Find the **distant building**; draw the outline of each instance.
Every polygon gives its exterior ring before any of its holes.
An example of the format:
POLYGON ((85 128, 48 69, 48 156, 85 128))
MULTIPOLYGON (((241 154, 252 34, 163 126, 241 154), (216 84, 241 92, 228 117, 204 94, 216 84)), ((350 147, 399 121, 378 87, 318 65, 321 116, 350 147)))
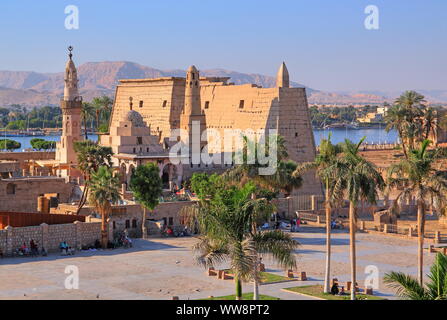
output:
POLYGON ((357 121, 361 123, 375 123, 383 121, 384 117, 385 116, 381 113, 368 113, 367 115, 363 117, 357 118, 357 121))

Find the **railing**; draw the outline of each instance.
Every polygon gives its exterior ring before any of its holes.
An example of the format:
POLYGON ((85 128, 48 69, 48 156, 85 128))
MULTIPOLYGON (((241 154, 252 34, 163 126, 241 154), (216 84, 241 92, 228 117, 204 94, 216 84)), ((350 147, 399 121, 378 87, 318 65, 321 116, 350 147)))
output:
POLYGON ((298 195, 300 196, 295 196, 291 197, 292 199, 293 208, 297 211, 314 211, 323 210, 324 208, 324 201, 325 201, 323 196, 315 195, 298 195))

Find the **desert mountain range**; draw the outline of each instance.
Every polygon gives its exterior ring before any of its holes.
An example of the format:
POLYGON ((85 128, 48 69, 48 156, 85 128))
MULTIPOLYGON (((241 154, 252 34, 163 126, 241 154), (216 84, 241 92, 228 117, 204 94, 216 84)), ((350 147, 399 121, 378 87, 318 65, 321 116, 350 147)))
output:
MULTIPOLYGON (((43 73, 20 71, 0 71, 0 106, 7 106, 13 104, 19 104, 29 107, 48 105, 58 105, 63 91, 63 72, 57 73, 43 73)), ((78 75, 80 83, 80 93, 87 102, 96 96, 105 95, 113 96, 117 84, 120 79, 152 78, 170 76, 185 76, 185 70, 161 70, 141 65, 131 62, 121 61, 123 62, 89 62, 78 66, 78 75)), ((347 104, 380 103, 390 101, 400 94, 399 92, 325 92, 306 87, 310 103, 329 104, 347 104)), ((221 69, 200 70, 202 76, 220 76, 231 77, 230 81, 236 84, 254 83, 264 87, 273 87, 276 81, 275 77, 258 74, 249 74, 221 69)), ((437 90, 430 91, 420 90, 430 102, 447 102, 447 91, 437 90)), ((294 82, 290 82, 293 87, 305 87, 304 85, 294 82)))

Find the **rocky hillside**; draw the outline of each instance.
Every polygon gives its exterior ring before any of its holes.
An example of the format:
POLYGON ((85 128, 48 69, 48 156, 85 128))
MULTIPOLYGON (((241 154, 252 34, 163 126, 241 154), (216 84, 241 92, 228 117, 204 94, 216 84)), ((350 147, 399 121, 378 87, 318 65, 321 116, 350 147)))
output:
MULTIPOLYGON (((0 71, 0 106, 5 106, 13 104, 18 104, 29 106, 57 105, 63 92, 63 73, 40 73, 32 72, 0 71)), ((89 62, 78 67, 81 94, 87 102, 93 97, 105 94, 110 96, 114 94, 115 87, 120 79, 150 78, 168 76, 185 76, 185 70, 160 70, 130 62, 124 61, 120 62, 89 62)), ((331 104, 337 103, 342 104, 353 103, 357 104, 366 103, 382 103, 393 99, 398 93, 365 92, 331 93, 306 88, 310 103, 331 104)), ((208 70, 201 70, 201 76, 221 76, 230 77, 232 82, 236 84, 254 83, 264 87, 273 87, 276 81, 275 77, 258 74, 249 74, 221 69, 212 69, 208 70)), ((420 93, 427 94, 427 100, 436 102, 440 101, 447 102, 447 90, 445 91, 429 91, 420 93)), ((293 87, 304 87, 300 84, 292 82, 293 87)))
MULTIPOLYGON (((63 91, 63 73, 44 73, 28 72, 0 71, 0 105, 20 104, 28 106, 39 106, 49 104, 57 104, 63 91)), ((85 100, 90 100, 92 97, 104 94, 109 95, 113 95, 116 86, 121 79, 151 78, 169 76, 185 76, 185 70, 160 70, 130 62, 90 62, 79 66, 78 71, 79 81, 81 93, 85 100)), ((237 84, 251 83, 255 83, 264 87, 271 87, 275 85, 276 78, 257 74, 247 74, 219 69, 213 69, 211 70, 201 70, 201 74, 205 76, 226 76, 231 77, 231 81, 237 84)), ((295 86, 302 86, 297 83, 291 83, 295 86)))

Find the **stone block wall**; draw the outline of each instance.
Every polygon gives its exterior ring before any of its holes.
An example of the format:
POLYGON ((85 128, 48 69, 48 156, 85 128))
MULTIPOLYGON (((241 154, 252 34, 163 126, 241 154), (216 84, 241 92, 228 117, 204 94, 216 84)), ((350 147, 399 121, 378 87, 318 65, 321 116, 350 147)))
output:
POLYGON ((46 248, 58 248, 61 242, 66 241, 68 245, 73 247, 77 247, 77 233, 76 235, 77 229, 74 223, 72 224, 48 225, 46 229, 46 245, 45 243, 46 248))
POLYGON ((58 194, 59 202, 68 202, 73 189, 73 184, 67 183, 64 178, 50 177, 28 177, 26 178, 17 178, 0 180, 0 211, 13 212, 26 212, 33 213, 37 212, 37 199, 40 195, 49 194, 58 194), (11 193, 10 189, 14 189, 14 193, 11 193))
POLYGON ((14 250, 18 248, 25 242, 28 247, 32 238, 37 243, 42 244, 42 228, 39 226, 32 226, 28 227, 17 228, 7 227, 6 231, 9 231, 7 237, 8 245, 14 250))
POLYGON ((0 230, 0 251, 1 249, 4 254, 4 248, 6 248, 7 242, 7 236, 8 232, 5 230, 0 230))
POLYGON ((51 225, 43 224, 39 226, 13 228, 9 226, 5 229, 0 231, 0 249, 4 255, 12 255, 14 251, 18 249, 24 241, 28 247, 32 238, 41 250, 43 246, 48 252, 58 252, 60 242, 66 241, 68 245, 78 249, 85 245, 92 245, 96 240, 100 238, 101 223, 86 223, 77 221, 77 222, 70 224, 51 225))

